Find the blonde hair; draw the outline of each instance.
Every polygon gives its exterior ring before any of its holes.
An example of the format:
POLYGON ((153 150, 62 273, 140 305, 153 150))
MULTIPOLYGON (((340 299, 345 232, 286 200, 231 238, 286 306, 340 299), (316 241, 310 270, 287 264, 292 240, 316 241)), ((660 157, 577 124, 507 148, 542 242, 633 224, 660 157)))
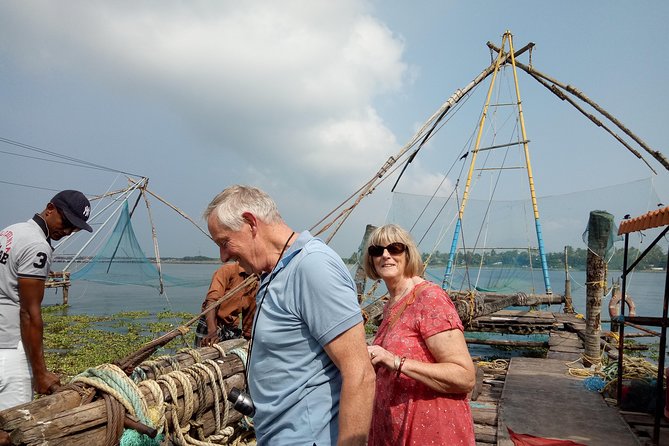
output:
POLYGON ((395 224, 388 224, 375 229, 370 235, 363 253, 362 262, 366 275, 372 279, 377 280, 381 278, 377 272, 374 265, 373 259, 368 253, 368 247, 372 245, 386 246, 392 243, 399 242, 404 244, 407 248, 404 253, 406 261, 403 273, 404 277, 411 277, 423 274, 423 265, 421 256, 416 245, 408 231, 395 224))

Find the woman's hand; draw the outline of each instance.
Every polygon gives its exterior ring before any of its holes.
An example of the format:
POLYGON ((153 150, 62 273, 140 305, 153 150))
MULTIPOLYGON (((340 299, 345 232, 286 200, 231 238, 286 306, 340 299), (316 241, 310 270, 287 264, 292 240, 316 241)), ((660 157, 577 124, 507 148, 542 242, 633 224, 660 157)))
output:
POLYGON ((377 345, 373 345, 367 347, 371 362, 374 367, 381 366, 385 367, 391 370, 397 370, 397 365, 396 367, 398 357, 392 353, 381 347, 377 345))

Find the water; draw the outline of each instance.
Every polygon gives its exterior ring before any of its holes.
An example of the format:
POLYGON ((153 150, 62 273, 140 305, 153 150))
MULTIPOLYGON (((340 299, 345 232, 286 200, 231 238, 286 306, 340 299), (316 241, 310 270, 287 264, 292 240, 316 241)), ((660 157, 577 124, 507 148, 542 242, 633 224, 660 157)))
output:
MULTIPOLYGON (((107 285, 79 280, 72 283, 69 295, 69 314, 108 315, 128 311, 145 311, 153 315, 163 311, 198 313, 209 286, 187 287, 167 287, 163 296, 157 290, 149 287, 132 285, 107 285)), ((628 295, 634 299, 638 316, 661 316, 662 312, 665 281, 665 272, 634 272, 628 279, 628 295)), ((208 281, 219 264, 163 264, 163 270, 166 274, 188 279, 208 281)), ((533 286, 538 293, 543 293, 543 280, 539 271, 516 270, 513 278, 505 277, 505 284, 520 286, 526 290, 533 286)), ((570 276, 573 304, 576 311, 585 315, 585 271, 571 271, 570 276)), ((488 346, 470 345, 470 350, 473 356, 512 356, 514 352, 507 352, 488 346)), ((564 294, 565 271, 554 270, 549 275, 554 293, 564 294)), ((478 283, 487 286, 494 279, 499 279, 501 270, 492 268, 482 270, 478 283)), ((61 289, 46 289, 44 305, 56 305, 62 302, 61 289)), ((443 273, 443 267, 428 270, 427 278, 438 283, 443 273)), ((608 320, 607 306, 610 295, 604 298, 602 313, 602 320, 608 320)), ((659 337, 637 338, 637 342, 650 343, 659 343, 659 337)), ((608 271, 609 283, 620 277, 621 273, 617 271, 608 271)), ((504 339, 529 339, 505 334, 504 339)), ((545 335, 532 337, 532 340, 546 340, 545 335)), ((602 323, 602 330, 609 330, 609 323, 602 323)), ((558 306, 552 306, 550 311, 562 311, 558 306)), ((648 327, 656 332, 660 330, 656 327, 648 327)), ((55 265, 54 270, 59 270, 60 265, 55 265)))
MULTIPOLYGON (((106 315, 129 311, 144 311, 154 314, 164 311, 199 313, 203 301, 208 290, 208 286, 184 287, 166 287, 164 295, 160 295, 157 289, 145 286, 133 285, 113 285, 103 284, 81 280, 74 280, 69 290, 69 305, 68 314, 106 315)), ((202 280, 206 284, 220 264, 162 264, 163 273, 186 279, 202 280)), ((45 290, 44 305, 56 305, 62 303, 62 291, 58 288, 45 290)), ((53 271, 59 271, 64 265, 54 264, 53 271)))

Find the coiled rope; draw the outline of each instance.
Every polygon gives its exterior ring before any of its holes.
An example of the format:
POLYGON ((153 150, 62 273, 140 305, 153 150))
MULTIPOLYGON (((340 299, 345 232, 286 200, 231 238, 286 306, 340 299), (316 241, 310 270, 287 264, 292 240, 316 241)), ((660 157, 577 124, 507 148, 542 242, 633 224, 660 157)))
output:
MULTIPOLYGON (((126 412, 138 418, 140 422, 158 430, 179 446, 209 446, 227 444, 235 432, 233 426, 228 426, 230 410, 223 373, 218 363, 210 359, 204 359, 196 349, 184 349, 179 351, 190 355, 196 363, 182 369, 175 357, 162 357, 157 360, 146 361, 134 370, 131 379, 117 365, 107 364, 89 369, 73 378, 71 385, 75 387, 86 384, 101 391, 105 400, 108 418, 106 445, 120 444, 124 446, 135 445, 159 445, 162 435, 153 439, 129 429, 123 430, 123 422, 126 412), (213 403, 214 421, 214 432, 210 436, 205 435, 203 416, 209 406, 207 402, 213 403), (147 379, 143 367, 151 369, 156 379, 147 379), (172 370, 167 374, 163 369, 166 361, 172 370), (177 399, 179 386, 182 391, 182 400, 177 399), (145 395, 150 395, 153 404, 147 403, 145 395)), ((245 366, 248 353, 242 348, 235 348, 229 352, 238 356, 245 366)), ((213 344, 222 357, 228 356, 221 346, 213 344)))
POLYGON ((477 363, 478 367, 486 368, 491 369, 496 371, 500 371, 507 370, 509 365, 509 361, 504 359, 499 359, 499 358, 492 361, 478 361, 477 363))

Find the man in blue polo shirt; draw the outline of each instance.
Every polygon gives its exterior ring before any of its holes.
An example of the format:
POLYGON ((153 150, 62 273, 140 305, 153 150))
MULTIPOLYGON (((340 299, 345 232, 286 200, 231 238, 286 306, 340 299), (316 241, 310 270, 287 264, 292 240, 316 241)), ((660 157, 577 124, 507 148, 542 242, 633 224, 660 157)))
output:
POLYGON ((235 260, 246 270, 259 274, 261 281, 256 298, 256 314, 248 365, 249 391, 255 406, 254 424, 259 445, 365 445, 371 419, 375 375, 366 349, 363 322, 353 280, 341 259, 334 251, 307 231, 297 234, 282 219, 273 200, 265 192, 253 187, 236 185, 229 187, 214 198, 204 213, 212 237, 219 247, 222 262, 235 260))
MULTIPOLYGON (((91 227, 86 222, 90 214, 90 203, 82 193, 74 190, 65 190, 55 195, 43 211, 26 222, 14 224, 0 231, 0 365, 0 410, 31 401, 34 391, 40 394, 52 393, 60 385, 58 375, 47 370, 43 352, 43 328, 41 308, 46 280, 50 269, 52 254, 51 240, 58 240, 82 229, 92 232, 91 227)), ((0 435, 0 445, 4 441, 0 435)))

